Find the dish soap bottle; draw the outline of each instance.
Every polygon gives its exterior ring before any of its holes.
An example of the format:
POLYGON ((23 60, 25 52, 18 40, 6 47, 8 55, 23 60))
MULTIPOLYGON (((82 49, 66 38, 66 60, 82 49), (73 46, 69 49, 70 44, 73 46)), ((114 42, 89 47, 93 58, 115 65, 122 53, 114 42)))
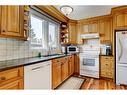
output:
POLYGON ((38 55, 38 57, 41 57, 41 52, 39 52, 38 55))

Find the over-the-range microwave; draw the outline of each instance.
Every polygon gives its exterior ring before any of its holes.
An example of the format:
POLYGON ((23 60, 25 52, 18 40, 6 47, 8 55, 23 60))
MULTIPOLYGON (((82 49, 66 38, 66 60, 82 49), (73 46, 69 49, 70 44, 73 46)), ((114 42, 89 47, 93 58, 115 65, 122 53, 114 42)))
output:
POLYGON ((77 46, 69 45, 71 46, 67 46, 67 53, 78 53, 79 51, 79 50, 78 46, 77 46))

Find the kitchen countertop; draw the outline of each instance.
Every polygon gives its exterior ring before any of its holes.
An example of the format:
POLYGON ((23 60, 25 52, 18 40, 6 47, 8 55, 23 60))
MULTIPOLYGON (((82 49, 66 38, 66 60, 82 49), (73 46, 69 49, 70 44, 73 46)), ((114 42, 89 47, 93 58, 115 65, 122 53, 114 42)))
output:
POLYGON ((58 58, 68 56, 73 54, 58 54, 60 55, 55 55, 42 57, 38 57, 26 58, 16 59, 10 60, 0 61, 0 71, 6 70, 9 69, 16 67, 29 65, 41 62, 48 61, 49 60, 58 58))

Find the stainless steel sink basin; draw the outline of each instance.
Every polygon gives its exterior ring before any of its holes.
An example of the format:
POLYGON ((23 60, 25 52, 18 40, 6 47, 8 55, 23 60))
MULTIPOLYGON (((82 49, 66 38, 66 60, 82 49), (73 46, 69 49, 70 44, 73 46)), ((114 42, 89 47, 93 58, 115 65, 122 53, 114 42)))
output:
POLYGON ((41 57, 48 57, 57 56, 64 55, 62 54, 52 54, 50 55, 44 55, 41 57))

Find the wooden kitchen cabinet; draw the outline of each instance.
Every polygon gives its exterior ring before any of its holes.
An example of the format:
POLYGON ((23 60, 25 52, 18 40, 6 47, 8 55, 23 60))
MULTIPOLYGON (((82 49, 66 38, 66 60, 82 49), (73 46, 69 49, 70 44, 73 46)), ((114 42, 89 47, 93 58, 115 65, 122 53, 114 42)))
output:
POLYGON ((122 28, 127 27, 127 12, 125 13, 123 13, 114 15, 114 28, 122 28))
POLYGON ((82 24, 82 34, 94 33, 98 33, 98 20, 92 21, 94 20, 90 20, 85 22, 82 24))
POLYGON ((68 60, 69 70, 69 74, 68 72, 69 76, 73 75, 74 71, 74 55, 70 56, 68 56, 68 60))
POLYGON ((91 21, 89 25, 89 33, 98 33, 98 21, 91 21))
POLYGON ((79 71, 80 67, 80 61, 79 54, 75 54, 74 57, 74 73, 75 75, 79 75, 80 69, 79 71))
POLYGON ((23 89, 23 79, 19 79, 19 80, 14 81, 1 86, 0 85, 0 89, 7 90, 14 90, 23 89))
POLYGON ((12 37, 17 37, 22 38, 24 34, 23 26, 24 28, 24 21, 23 23, 24 19, 23 20, 24 16, 24 7, 22 6, 1 6, 1 36, 12 37))
POLYGON ((108 16, 110 17, 106 17, 106 15, 104 18, 99 20, 99 27, 100 41, 102 43, 111 43, 112 41, 112 33, 113 35, 112 26, 112 17, 108 16))
POLYGON ((61 58, 53 59, 52 62, 52 88, 54 89, 58 86, 64 81, 71 75, 73 74, 74 70, 74 56, 72 55, 70 56, 63 57, 61 58))
POLYGON ((68 59, 69 58, 65 57, 61 60, 62 65, 61 69, 62 75, 61 74, 62 78, 61 76, 63 82, 65 80, 68 78, 68 59))
POLYGON ((0 72, 0 89, 5 89, 3 90, 8 89, 15 89, 15 90, 19 89, 23 89, 24 87, 23 82, 24 84, 24 77, 23 79, 24 73, 23 67, 19 67, 17 68, 11 69, 3 71, 0 72))
POLYGON ((61 83, 62 79, 61 77, 62 73, 61 66, 62 68, 61 63, 62 65, 61 60, 61 58, 57 59, 52 60, 53 64, 52 65, 52 88, 54 89, 55 88, 61 83))
POLYGON ((76 23, 78 22, 74 21, 70 21, 68 24, 69 36, 69 43, 74 44, 78 43, 77 42, 77 36, 76 23))
POLYGON ((126 29, 127 27, 127 6, 122 6, 113 8, 112 9, 111 13, 113 17, 113 29, 126 29))
POLYGON ((101 56, 100 59, 101 69, 100 67, 101 71, 101 77, 111 78, 114 79, 114 57, 110 56, 101 56))

